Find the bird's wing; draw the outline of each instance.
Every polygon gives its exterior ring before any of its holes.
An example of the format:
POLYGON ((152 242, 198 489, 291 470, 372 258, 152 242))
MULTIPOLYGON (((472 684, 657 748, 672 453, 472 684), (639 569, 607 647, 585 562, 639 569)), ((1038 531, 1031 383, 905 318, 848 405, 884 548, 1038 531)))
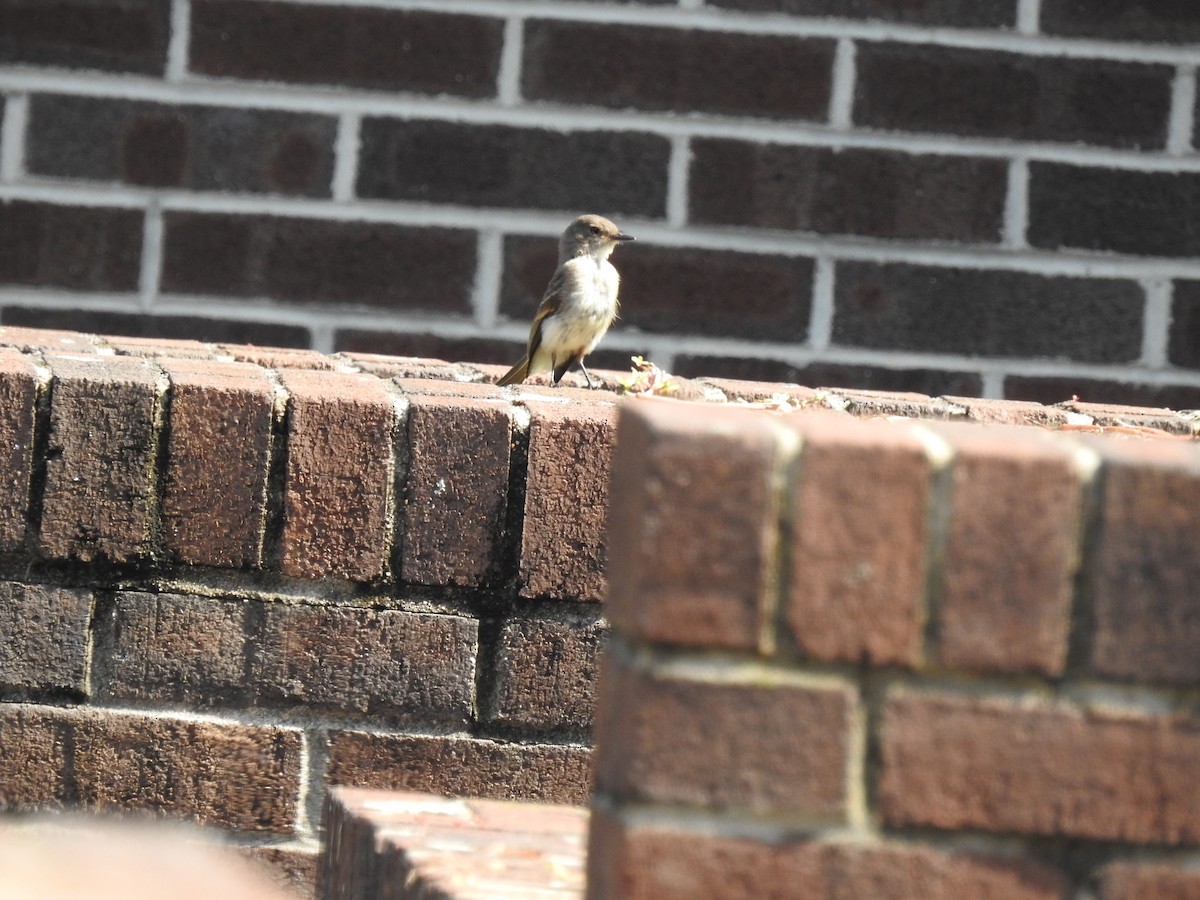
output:
POLYGON ((552 277, 540 303, 531 327, 526 358, 532 362, 535 353, 540 345, 542 338, 542 327, 545 319, 560 310, 574 282, 573 273, 568 264, 559 267, 552 277))

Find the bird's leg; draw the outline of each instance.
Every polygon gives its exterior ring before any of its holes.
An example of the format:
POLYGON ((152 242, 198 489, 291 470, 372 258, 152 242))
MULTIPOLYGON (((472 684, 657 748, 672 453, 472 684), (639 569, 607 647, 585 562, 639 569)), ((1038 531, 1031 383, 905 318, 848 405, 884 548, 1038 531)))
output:
POLYGON ((586 383, 589 388, 593 387, 588 371, 584 365, 582 355, 578 360, 578 364, 585 377, 586 383))

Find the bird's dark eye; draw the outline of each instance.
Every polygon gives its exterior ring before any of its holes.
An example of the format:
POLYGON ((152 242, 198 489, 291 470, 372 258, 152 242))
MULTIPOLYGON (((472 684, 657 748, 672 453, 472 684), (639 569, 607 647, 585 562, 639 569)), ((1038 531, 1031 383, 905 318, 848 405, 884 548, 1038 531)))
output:
POLYGON ((597 235, 601 233, 601 228, 596 225, 589 226, 589 230, 592 234, 597 235))

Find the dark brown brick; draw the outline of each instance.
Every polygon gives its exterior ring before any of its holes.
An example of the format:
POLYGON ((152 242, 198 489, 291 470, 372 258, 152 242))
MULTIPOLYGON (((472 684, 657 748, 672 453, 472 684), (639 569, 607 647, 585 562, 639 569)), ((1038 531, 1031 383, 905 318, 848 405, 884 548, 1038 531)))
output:
POLYGON ((593 811, 589 837, 589 895, 601 900, 715 900, 731 897, 754 897, 763 900, 840 900, 844 898, 872 898, 876 900, 956 900, 967 897, 1013 900, 1065 900, 1069 890, 1064 876, 1052 868, 1016 858, 991 857, 961 852, 943 852, 918 845, 895 842, 861 844, 794 840, 777 843, 691 830, 667 824, 625 821, 605 809, 593 811))
POLYGON ((611 802, 678 805, 762 816, 787 815, 832 823, 844 823, 848 814, 847 777, 851 747, 850 731, 857 706, 856 694, 849 685, 806 686, 752 672, 739 681, 694 680, 635 670, 614 654, 608 654, 602 674, 596 714, 596 786, 611 802))
POLYGON ((31 98, 25 162, 31 174, 203 191, 258 192, 324 197, 330 196, 336 121, 331 117, 267 110, 163 104, 88 97, 37 95, 31 98))
POLYGON ((605 611, 617 632, 641 641, 754 651, 763 642, 764 613, 774 587, 773 562, 777 548, 780 499, 776 485, 792 439, 775 417, 753 412, 648 398, 621 406, 611 491, 609 593, 605 611))
POLYGON ((491 338, 448 338, 426 333, 388 332, 373 330, 339 329, 334 336, 334 348, 340 352, 369 353, 385 355, 433 358, 452 361, 504 364, 514 362, 524 352, 525 344, 521 342, 491 338))
POLYGON ((911 429, 892 423, 865 423, 832 413, 795 418, 802 442, 800 461, 792 491, 793 525, 785 614, 792 638, 804 654, 822 660, 912 666, 922 663, 928 541, 927 511, 933 483, 933 466, 921 437, 911 429))
POLYGON ((142 213, 138 210, 97 207, 77 207, 18 200, 2 200, 0 204, 0 282, 34 286, 103 291, 134 291, 138 287, 142 234, 142 213))
POLYGON ((468 313, 475 272, 475 236, 469 232, 435 228, 418 228, 378 223, 321 221, 310 219, 210 213, 175 212, 164 215, 163 291, 241 297, 270 297, 286 301, 331 303, 344 302, 396 310, 431 310, 447 313, 468 313))
POLYGON ((602 622, 527 618, 508 619, 500 628, 496 653, 495 690, 490 719, 502 725, 546 731, 560 729, 590 733, 594 712, 594 698, 599 656, 607 632, 602 622))
POLYGON ((252 675, 259 704, 290 705, 369 715, 373 719, 414 721, 426 725, 467 726, 473 709, 478 622, 467 617, 331 606, 267 603, 252 675))
POLYGON ((1169 66, 1053 56, 1027 56, 1007 52, 910 44, 858 42, 854 120, 857 125, 876 128, 1037 141, 1065 141, 1134 148, 1161 148, 1165 145, 1173 71, 1169 66))
POLYGON ((361 159, 357 191, 364 198, 509 207, 569 210, 592 209, 611 214, 664 215, 669 144, 665 138, 636 132, 560 131, 440 121, 365 118, 361 127, 361 159))
POLYGON ((833 340, 838 345, 962 355, 1063 358, 1108 363, 1133 361, 1140 358, 1144 294, 1136 283, 1119 280, 1041 276, 1018 272, 955 269, 899 264, 847 262, 837 267, 833 340))
POLYGON ((500 573, 496 570, 502 558, 513 423, 511 409, 502 401, 434 396, 412 396, 409 402, 407 483, 402 514, 401 575, 403 580, 423 584, 477 586, 500 573))
POLYGON ((754 35, 697 30, 535 19, 526 23, 522 88, 524 96, 533 100, 662 111, 697 112, 769 118, 824 120, 828 110, 834 45, 833 41, 788 36, 754 35), (603 65, 580 64, 589 59, 605 60, 603 65))
POLYGON ((97 696, 108 701, 170 703, 189 707, 245 703, 248 601, 186 595, 120 592, 104 605, 98 618, 95 657, 97 696))
MULTIPOLYGON (((1171 314, 1171 325, 1169 349, 1169 357, 1172 364, 1192 369, 1200 369, 1200 281, 1177 281, 1174 286, 1171 314)), ((1200 390, 1196 392, 1200 398, 1200 390)))
POLYGON ((281 541, 281 568, 285 575, 308 578, 332 576, 369 582, 384 575, 392 547, 391 522, 395 468, 395 444, 399 423, 396 407, 383 382, 370 375, 289 369, 280 371, 281 382, 289 394, 287 465, 284 488, 284 520, 281 541))
POLYGON ((329 5, 249 4, 232 0, 197 0, 193 3, 189 50, 191 70, 206 75, 278 81, 333 84, 372 89, 476 97, 494 97, 503 33, 503 20, 474 16, 329 5))
POLYGON ((1026 429, 981 429, 965 426, 939 428, 939 432, 954 448, 947 543, 944 552, 937 642, 942 663, 952 668, 1059 676, 1066 665, 1075 572, 1079 566, 1083 495, 1082 476, 1074 447, 1066 442, 1049 440, 1043 431, 1026 429))
POLYGON ((59 711, 26 703, 14 704, 0 703, 0 812, 19 812, 59 809, 78 801, 69 770, 73 738, 70 725, 64 722, 59 711))
MULTIPOLYGON (((638 243, 617 253, 612 260, 621 275, 621 311, 616 330, 629 326, 649 332, 803 341, 806 336, 810 312, 813 265, 811 259, 724 251, 660 247, 638 243)), ((522 322, 531 321, 557 263, 555 240, 512 236, 505 241, 505 267, 500 313, 522 322)), ((622 367, 627 367, 629 353, 623 353, 622 367)))
POLYGON ((41 551, 49 557, 126 562, 142 557, 150 550, 150 535, 155 502, 154 493, 157 443, 155 420, 159 389, 157 367, 138 357, 48 356, 53 375, 52 397, 40 542, 41 551))
POLYGON ((607 593, 606 569, 607 557, 606 522, 609 506, 609 476, 616 433, 616 409, 610 405, 525 401, 531 416, 523 527, 519 571, 523 596, 600 601, 607 593))
POLYGON ((780 360, 681 354, 675 357, 675 374, 687 377, 714 376, 728 378, 795 383, 813 387, 824 387, 911 391, 933 396, 945 394, 979 394, 982 388, 979 374, 933 369, 895 369, 871 366, 829 363, 813 363, 798 367, 780 360))
POLYGON ((591 750, 585 747, 564 745, 504 743, 464 737, 433 737, 341 731, 335 731, 330 735, 328 781, 335 785, 350 785, 396 790, 411 790, 438 794, 583 805, 589 797, 591 750))
POLYGON ((242 569, 260 566, 265 528, 267 485, 271 454, 275 390, 264 369, 244 363, 167 359, 159 361, 171 381, 170 416, 162 507, 163 542, 166 550, 184 563, 242 569))
POLYGON ((689 178, 691 219, 700 224, 726 224, 822 233, 923 240, 994 242, 1002 237, 1007 168, 1004 161, 955 156, 913 155, 888 151, 850 148, 839 150, 716 139, 695 140, 689 178))
POLYGON ((1092 401, 1119 403, 1142 407, 1164 407, 1174 409, 1188 409, 1200 407, 1200 387, 1185 385, 1140 384, 1128 382, 1080 377, 1076 378, 1059 376, 1010 376, 1004 379, 1005 397, 1041 403, 1057 403, 1077 397, 1092 401))
POLYGON ((1099 528, 1091 584, 1095 634, 1091 657, 1092 668, 1100 674, 1142 681, 1194 682, 1200 675, 1200 657, 1194 651, 1200 639, 1200 598, 1194 588, 1200 578, 1200 555, 1196 551, 1196 536, 1200 531, 1200 460, 1191 444, 1103 441, 1091 445, 1102 454, 1104 465, 1099 528))
POLYGON ((42 585, 27 585, 0 580, 0 633, 5 637, 0 643, 0 690, 20 696, 66 691, 78 696, 88 693, 89 632, 93 603, 91 591, 42 585))
POLYGON ((1200 789, 1200 776, 1192 762, 1200 751, 1200 723, 1188 718, 1068 709, 1007 700, 908 694, 893 697, 885 705, 881 729, 881 770, 877 796, 885 826, 925 826, 942 829, 965 829, 1137 843, 1193 845, 1200 841, 1200 810, 1192 800, 1200 789))
POLYGON ((6 306, 0 312, 0 322, 24 327, 79 329, 97 334, 169 339, 198 339, 214 342, 245 342, 267 344, 277 347, 309 347, 312 335, 306 327, 275 323, 138 313, 123 313, 98 310, 29 308, 6 306))
POLYGON ((14 348, 4 347, 0 349, 0 441, 2 474, 0 478, 0 552, 12 552, 21 548, 25 537, 29 507, 33 453, 35 409, 39 392, 39 378, 31 359, 14 348))
POLYGON ((1175 0, 1053 0, 1043 0, 1039 25, 1046 33, 1072 36, 1106 38, 1117 41, 1190 42, 1200 41, 1200 9, 1193 4, 1175 0))
POLYGON ((892 21, 916 24, 976 28, 1012 27, 1015 23, 1015 4, 1011 2, 981 4, 968 0, 923 0, 913 3, 894 0, 708 0, 709 5, 738 11, 780 13, 798 16, 811 16, 892 21))
POLYGON ((147 811, 240 830, 289 833, 295 829, 298 813, 297 804, 302 775, 301 733, 294 729, 174 719, 106 711, 83 710, 70 716, 74 740, 73 773, 83 805, 99 810, 147 811))
POLYGON ((1034 246, 1055 250, 1065 247, 1148 256, 1187 257, 1200 255, 1200 227, 1193 212, 1200 204, 1200 172, 1149 172, 1075 166, 1061 163, 1035 162, 1030 164, 1028 241, 1034 246))
POLYGON ((161 74, 165 67, 170 28, 170 4, 154 0, 63 0, 50 4, 40 0, 1 0, 0 5, 0 63, 17 63, 145 74, 161 74))
POLYGON ((1121 861, 1105 866, 1099 878, 1099 900, 1200 900, 1200 872, 1164 863, 1142 863, 1121 861))

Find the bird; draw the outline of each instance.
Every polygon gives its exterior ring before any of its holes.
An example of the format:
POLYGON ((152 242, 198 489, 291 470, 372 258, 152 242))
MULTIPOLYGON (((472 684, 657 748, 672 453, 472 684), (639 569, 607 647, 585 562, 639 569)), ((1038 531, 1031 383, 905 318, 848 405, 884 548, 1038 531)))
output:
POLYGON ((541 300, 531 328, 524 358, 496 382, 502 386, 523 382, 530 375, 550 371, 554 386, 577 363, 589 387, 594 387, 582 360, 595 348, 618 314, 619 275, 608 259, 619 243, 634 240, 609 220, 599 215, 587 214, 576 218, 560 236, 558 264, 541 300))

